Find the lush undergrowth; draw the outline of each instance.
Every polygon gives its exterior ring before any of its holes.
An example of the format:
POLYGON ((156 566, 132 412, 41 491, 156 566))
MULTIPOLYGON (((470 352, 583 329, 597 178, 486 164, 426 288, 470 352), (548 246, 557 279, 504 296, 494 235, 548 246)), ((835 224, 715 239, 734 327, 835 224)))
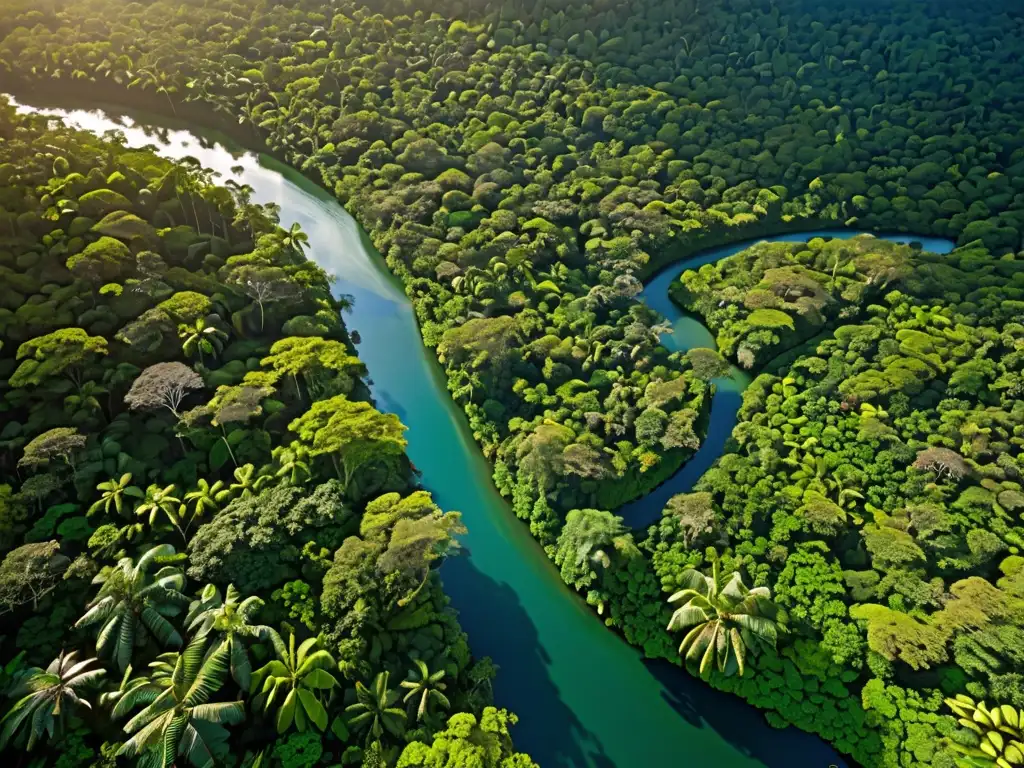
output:
POLYGON ((324 273, 303 255, 304 233, 280 228, 272 210, 250 203, 246 186, 215 186, 205 172, 37 117, 17 117, 5 103, 0 110, 0 394, 0 551, 0 607, 6 631, 2 688, 11 701, 0 724, 0 750, 31 750, 31 765, 98 766, 138 754, 138 765, 381 765, 427 766, 450 752, 489 753, 487 765, 533 765, 525 756, 512 757, 508 729, 514 718, 489 707, 493 664, 474 660, 432 566, 457 546, 453 537, 463 530, 458 513, 442 513, 415 484, 399 422, 364 401, 363 364, 355 357, 324 273))
MULTIPOLYGON (((747 579, 788 594, 786 556, 797 562, 797 536, 762 549, 756 531, 725 497, 681 499, 645 543, 608 511, 654 487, 693 451, 717 361, 704 355, 670 355, 658 343, 659 319, 635 301, 640 276, 662 263, 721 241, 826 222, 947 236, 976 245, 956 258, 977 288, 932 279, 919 301, 939 300, 944 313, 967 302, 999 336, 1015 316, 1009 287, 1024 222, 1024 147, 1019 8, 1002 2, 975 12, 963 3, 898 1, 837 4, 768 1, 537 3, 328 3, 312 0, 285 5, 227 0, 122 4, 96 0, 47 5, 15 0, 0 11, 0 60, 22 83, 91 89, 170 112, 188 103, 255 130, 275 152, 324 183, 358 217, 413 299, 427 345, 435 348, 503 492, 575 587, 646 654, 677 659, 663 599, 707 543, 726 548, 747 579), (726 540, 711 518, 736 528, 726 540)), ((752 655, 745 676, 718 680, 787 721, 822 734, 866 765, 950 762, 927 719, 955 726, 938 715, 940 685, 923 675, 883 698, 875 681, 895 679, 826 647, 819 628, 782 636, 779 654, 752 655)), ((909 278, 885 268, 925 269, 900 249, 871 243, 864 251, 782 254, 772 273, 712 276, 690 289, 730 354, 749 367, 819 332, 874 316, 866 297, 881 285, 909 278)), ((829 402, 891 410, 890 397, 945 396, 953 372, 934 343, 897 329, 876 370, 859 370, 829 402), (889 360, 892 343, 920 354, 889 360)), ((849 519, 874 520, 866 505, 895 514, 867 491, 868 477, 843 498, 849 519)), ((835 642, 870 644, 879 612, 862 612, 835 642)), ((834 571, 868 570, 836 559, 846 541, 827 543, 819 557, 834 571)), ((908 626, 916 605, 888 600, 885 620, 908 626)), ((906 467, 893 459, 877 488, 898 485, 906 467)), ((813 518, 824 504, 801 501, 789 519, 813 518)), ((750 495, 766 520, 775 497, 750 495)), ((774 429, 802 416, 772 414, 774 429)), ((935 599, 943 606, 956 596, 943 585, 935 599)), ((697 615, 686 604, 674 627, 697 615)), ((706 653, 708 634, 691 646, 706 653)))

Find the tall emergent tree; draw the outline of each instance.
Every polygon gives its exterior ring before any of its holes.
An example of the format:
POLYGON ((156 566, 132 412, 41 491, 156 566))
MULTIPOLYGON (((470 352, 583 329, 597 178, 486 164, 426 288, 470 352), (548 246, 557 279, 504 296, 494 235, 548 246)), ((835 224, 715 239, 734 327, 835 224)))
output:
POLYGON ((329 399, 315 402, 303 415, 292 421, 288 428, 309 446, 311 455, 328 455, 346 488, 350 490, 355 471, 369 463, 379 461, 391 461, 401 456, 407 443, 403 436, 406 428, 394 414, 383 414, 368 403, 351 401, 342 394, 329 399))
POLYGON ((125 401, 133 410, 140 409, 148 410, 163 407, 167 408, 177 419, 180 415, 179 410, 182 402, 189 393, 203 388, 203 380, 193 369, 179 362, 162 362, 148 367, 135 379, 129 392, 125 397, 125 401))

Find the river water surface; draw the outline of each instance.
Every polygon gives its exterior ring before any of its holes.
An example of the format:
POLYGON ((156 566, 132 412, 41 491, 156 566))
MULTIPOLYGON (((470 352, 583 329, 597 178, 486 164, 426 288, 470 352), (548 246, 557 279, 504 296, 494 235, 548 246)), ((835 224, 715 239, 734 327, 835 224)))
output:
MULTIPOLYGON (((443 565, 444 584, 477 656, 490 655, 501 668, 495 683, 496 703, 520 714, 520 724, 512 731, 518 747, 531 753, 543 768, 558 766, 613 768, 744 768, 757 766, 825 768, 846 763, 820 739, 794 729, 771 730, 759 712, 732 696, 717 692, 666 662, 649 662, 607 628, 582 599, 563 584, 558 573, 491 483, 490 469, 472 438, 464 416, 451 399, 433 353, 423 346, 410 302, 356 223, 326 191, 269 157, 236 149, 224 136, 170 125, 169 121, 145 115, 119 116, 117 108, 104 112, 21 106, 20 111, 44 111, 62 116, 71 125, 94 131, 119 130, 131 146, 151 145, 159 154, 179 159, 190 155, 222 176, 253 187, 253 201, 278 204, 283 227, 297 221, 309 237, 309 256, 337 278, 336 291, 353 297, 354 304, 344 321, 362 337, 358 352, 368 369, 378 407, 397 414, 408 427, 408 453, 440 507, 461 511, 469 532, 463 539, 465 553, 443 565)), ((732 377, 718 381, 708 438, 698 454, 668 483, 621 511, 633 526, 655 521, 667 497, 687 489, 721 452, 732 429, 747 375, 735 369, 732 377)), ((650 281, 642 298, 672 320, 677 332, 664 340, 673 349, 715 345, 702 324, 680 312, 668 299, 667 286, 686 267, 709 263, 743 248, 739 245, 705 252, 666 269, 650 281)), ((928 249, 949 251, 948 241, 927 242, 928 249)), ((837 231, 824 234, 847 237, 851 232, 837 231)), ((807 239, 801 235, 777 239, 807 239)))

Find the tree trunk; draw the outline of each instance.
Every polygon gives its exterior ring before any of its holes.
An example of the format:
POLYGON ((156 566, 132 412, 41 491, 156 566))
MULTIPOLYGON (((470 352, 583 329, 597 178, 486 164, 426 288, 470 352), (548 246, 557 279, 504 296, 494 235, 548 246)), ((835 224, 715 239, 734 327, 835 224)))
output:
POLYGON ((238 468, 239 465, 230 444, 227 439, 226 434, 223 425, 221 425, 222 433, 222 439, 236 468, 238 468))

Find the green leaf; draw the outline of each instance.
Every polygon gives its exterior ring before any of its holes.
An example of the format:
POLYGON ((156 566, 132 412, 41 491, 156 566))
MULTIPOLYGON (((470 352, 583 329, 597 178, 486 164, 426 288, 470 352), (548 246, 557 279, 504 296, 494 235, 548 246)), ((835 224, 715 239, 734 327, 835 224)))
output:
POLYGON ((330 689, 338 685, 337 680, 329 673, 323 669, 314 669, 303 677, 303 685, 308 688, 313 689, 330 689))
POLYGON ((336 717, 331 724, 331 731, 341 742, 347 742, 350 737, 350 734, 347 726, 342 717, 336 717))
POLYGON ((323 706, 312 692, 302 689, 297 689, 298 697, 301 702, 306 713, 315 726, 322 732, 326 729, 328 717, 326 711, 323 706))
POLYGON ((220 469, 230 458, 230 453, 227 445, 223 440, 218 439, 211 448, 209 454, 209 462, 211 470, 215 471, 220 469))
POLYGON ((296 693, 294 689, 288 692, 288 695, 278 711, 276 724, 278 733, 283 734, 290 728, 294 720, 297 701, 296 693))
POLYGON ((249 431, 244 429, 235 429, 227 435, 227 441, 232 447, 236 447, 246 439, 249 435, 249 431))

